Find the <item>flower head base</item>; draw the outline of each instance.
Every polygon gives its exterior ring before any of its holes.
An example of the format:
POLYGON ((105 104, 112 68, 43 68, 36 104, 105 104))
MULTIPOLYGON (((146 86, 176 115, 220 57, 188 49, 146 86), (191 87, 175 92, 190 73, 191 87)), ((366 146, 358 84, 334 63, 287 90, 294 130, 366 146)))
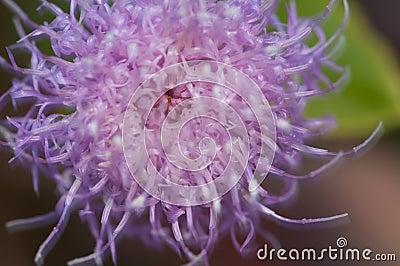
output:
POLYGON ((277 0, 227 1, 93 1, 71 1, 69 15, 47 0, 41 0, 41 8, 53 13, 54 20, 44 25, 35 24, 10 0, 3 0, 32 31, 27 36, 17 22, 21 39, 18 45, 29 51, 31 56, 30 68, 21 68, 15 62, 9 49, 10 64, 1 58, 2 67, 18 75, 11 88, 0 100, 11 99, 14 106, 30 103, 29 111, 22 117, 8 118, 1 132, 15 155, 12 159, 31 167, 36 191, 39 171, 54 179, 60 199, 53 214, 7 223, 10 230, 43 226, 58 218, 55 228, 39 249, 34 262, 41 264, 67 225, 70 215, 77 212, 86 220, 97 243, 93 254, 71 261, 70 265, 93 262, 99 264, 109 252, 115 264, 115 240, 124 233, 141 238, 144 242, 165 243, 194 264, 200 260, 205 264, 217 239, 229 231, 237 249, 244 254, 251 250, 260 216, 266 216, 280 222, 300 224, 333 221, 346 215, 340 215, 327 218, 294 220, 280 216, 269 208, 274 203, 288 201, 295 192, 296 180, 315 176, 344 156, 364 147, 377 133, 353 151, 336 153, 304 145, 305 139, 322 134, 335 123, 332 118, 306 119, 301 115, 308 98, 331 91, 345 80, 345 71, 330 60, 329 50, 339 35, 347 18, 348 6, 345 0, 345 19, 337 32, 328 41, 319 25, 336 1, 330 1, 324 13, 315 20, 298 18, 294 1, 288 9, 288 23, 282 23, 274 13, 277 0), (298 166, 303 153, 332 158, 326 165, 302 177, 290 173, 298 166), (199 193, 197 201, 184 202, 191 196, 175 190, 170 196, 180 195, 177 202, 163 194, 159 181, 186 187, 209 184, 214 184, 199 193), (280 178, 286 186, 280 196, 270 195, 260 184, 267 174, 280 178), (38 36, 49 38, 54 55, 45 55, 35 45, 34 39, 38 36), (229 174, 236 178, 219 181, 226 190, 218 194, 218 180, 226 169, 240 169, 229 174), (341 77, 335 82, 329 81, 321 68, 329 68, 341 77), (305 41, 312 33, 318 37, 318 42, 310 48, 305 41), (223 152, 232 154, 238 168, 229 166, 230 159, 223 152), (215 79, 196 79, 195 70, 215 79), (177 83, 181 69, 189 79, 177 83), (175 79, 165 71, 176 65, 175 79), (239 230, 247 235, 241 244, 237 239, 239 230), (248 149, 243 153, 233 150, 247 145, 248 149), (252 83, 259 91, 249 90, 252 83), (251 187, 252 180, 256 180, 258 185, 251 187), (268 156, 263 157, 263 146, 268 156), (154 79, 154 73, 163 78, 154 79))

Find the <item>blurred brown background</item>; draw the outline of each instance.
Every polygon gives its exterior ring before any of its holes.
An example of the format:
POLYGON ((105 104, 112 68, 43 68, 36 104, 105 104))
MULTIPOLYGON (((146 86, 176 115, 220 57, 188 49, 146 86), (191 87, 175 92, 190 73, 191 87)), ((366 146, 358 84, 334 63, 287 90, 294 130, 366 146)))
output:
MULTIPOLYGON (((275 209, 278 213, 292 218, 321 217, 346 212, 350 215, 351 223, 332 228, 314 228, 303 230, 286 228, 267 221, 264 226, 277 236, 282 246, 288 249, 295 247, 300 248, 312 247, 317 249, 326 247, 330 245, 335 246, 335 242, 338 237, 346 237, 350 247, 369 248, 378 253, 396 253, 398 262, 362 262, 358 263, 341 261, 331 262, 327 260, 319 263, 306 262, 290 263, 292 265, 382 265, 400 265, 400 130, 386 133, 373 149, 360 158, 346 162, 325 178, 301 183, 297 199, 291 207, 275 209)), ((41 194, 39 198, 34 194, 30 175, 20 168, 12 169, 6 164, 11 155, 1 151, 0 167, 1 171, 0 184, 0 265, 33 265, 33 258, 39 246, 52 229, 48 228, 13 234, 7 233, 3 225, 9 220, 42 214, 53 210, 56 199, 53 192, 54 187, 41 178, 41 194)), ((400 21, 400 0, 359 0, 367 14, 374 28, 396 48, 398 56, 400 53, 400 37, 399 33, 400 21)), ((77 256, 89 254, 94 244, 85 224, 81 223, 78 217, 73 216, 61 240, 47 258, 45 265, 64 265, 67 261, 77 256)), ((180 259, 170 251, 161 252, 147 249, 140 244, 122 240, 119 246, 119 265, 180 265, 180 259)), ((211 265, 284 265, 284 262, 258 262, 255 254, 253 259, 242 259, 236 252, 228 238, 219 244, 211 259, 211 265)), ((5 46, 13 43, 17 39, 11 20, 11 14, 1 6, 0 11, 1 30, 0 47, 1 55, 5 56, 5 46)), ((362 141, 355 139, 343 142, 320 143, 323 145, 332 147, 336 150, 352 147, 362 141)), ((10 86, 11 78, 0 71, 0 90, 4 91, 10 86)))

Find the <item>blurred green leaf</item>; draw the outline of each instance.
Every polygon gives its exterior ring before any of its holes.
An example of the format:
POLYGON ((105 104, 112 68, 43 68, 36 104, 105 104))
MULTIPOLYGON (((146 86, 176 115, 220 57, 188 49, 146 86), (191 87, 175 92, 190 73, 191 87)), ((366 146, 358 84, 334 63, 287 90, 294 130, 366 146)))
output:
MULTIPOLYGON (((368 22, 355 1, 351 1, 350 11, 351 15, 345 32, 346 42, 341 54, 337 61, 339 65, 350 67, 351 75, 350 82, 347 87, 337 93, 330 93, 324 96, 312 99, 308 105, 305 112, 306 117, 319 117, 327 114, 335 116, 338 121, 338 127, 334 136, 341 138, 355 138, 368 136, 381 120, 386 130, 400 127, 400 69, 395 54, 389 46, 368 22)), ((328 1, 310 0, 306 1, 296 1, 300 16, 310 16, 323 11, 328 1)), ((334 32, 343 18, 343 7, 341 3, 331 14, 323 26, 329 36, 334 32)), ((281 7, 279 11, 282 15, 285 9, 281 7)))

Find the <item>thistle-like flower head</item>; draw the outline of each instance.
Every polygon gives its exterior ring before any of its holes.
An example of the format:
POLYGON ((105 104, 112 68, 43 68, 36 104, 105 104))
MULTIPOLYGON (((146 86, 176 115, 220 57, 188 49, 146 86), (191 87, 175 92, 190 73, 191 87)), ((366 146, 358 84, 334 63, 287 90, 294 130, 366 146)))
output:
POLYGON ((294 1, 287 8, 287 22, 281 21, 274 12, 277 5, 275 0, 226 1, 122 0, 70 1, 69 13, 45 0, 41 0, 40 8, 56 16, 51 22, 39 25, 29 19, 22 10, 10 0, 3 0, 32 31, 25 33, 17 20, 16 26, 21 38, 17 45, 28 51, 31 57, 29 68, 18 67, 9 49, 10 63, 1 58, 1 67, 16 74, 11 88, 0 100, 10 100, 14 106, 29 105, 28 111, 22 117, 9 117, 0 130, 15 155, 11 160, 17 160, 31 169, 36 191, 39 173, 44 173, 56 183, 59 201, 53 213, 29 219, 13 221, 8 224, 9 229, 32 228, 48 224, 56 218, 55 228, 39 249, 35 261, 39 266, 61 235, 71 215, 77 213, 87 222, 96 242, 93 254, 73 260, 70 265, 89 262, 99 263, 110 253, 115 263, 115 247, 121 235, 128 234, 148 243, 168 245, 191 263, 206 263, 214 244, 226 233, 230 233, 234 245, 243 255, 251 251, 259 226, 259 217, 269 217, 277 221, 302 224, 329 221, 345 216, 340 215, 327 218, 295 220, 280 216, 269 208, 273 204, 286 201, 294 195, 297 179, 314 177, 347 153, 332 152, 307 146, 304 141, 327 131, 335 123, 333 118, 305 119, 302 114, 308 98, 336 89, 346 79, 345 70, 331 61, 333 48, 347 18, 348 11, 347 2, 343 1, 345 9, 344 21, 333 36, 327 38, 320 26, 336 1, 330 1, 322 14, 312 19, 297 17, 294 1), (303 153, 330 158, 327 164, 303 176, 294 174, 303 153), (281 195, 272 195, 260 183, 267 176, 283 181, 284 189, 281 195), (50 41, 53 54, 45 54, 35 44, 36 38, 44 38, 50 41), (325 74, 326 69, 337 74, 337 80, 331 81, 325 74), (313 34, 317 39, 314 45, 308 45, 307 38, 313 34), (244 234, 243 242, 237 239, 244 234))

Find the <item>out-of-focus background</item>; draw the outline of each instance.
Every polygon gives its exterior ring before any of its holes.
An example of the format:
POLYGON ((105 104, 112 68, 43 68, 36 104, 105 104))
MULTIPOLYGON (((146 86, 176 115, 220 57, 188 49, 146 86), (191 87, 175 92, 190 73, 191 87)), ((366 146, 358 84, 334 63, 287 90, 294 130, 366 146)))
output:
MULTIPOLYGON (((344 47, 340 61, 352 68, 353 78, 348 87, 339 95, 333 95, 314 104, 308 111, 311 116, 319 113, 325 106, 328 114, 337 114, 339 121, 337 132, 313 144, 335 150, 350 149, 364 140, 381 119, 384 123, 386 130, 379 142, 362 157, 349 160, 317 180, 301 182, 297 198, 290 207, 275 207, 276 211, 282 215, 294 218, 304 218, 321 217, 348 212, 352 221, 348 224, 325 228, 320 227, 299 229, 288 228, 266 221, 263 226, 276 236, 284 248, 312 248, 319 249, 331 246, 336 247, 336 238, 345 237, 348 242, 348 247, 363 249, 370 248, 376 253, 394 253, 397 257, 397 262, 349 262, 343 261, 303 262, 292 262, 291 265, 400 265, 400 113, 399 61, 400 49, 400 0, 361 0, 357 1, 351 0, 352 15, 347 30, 347 45, 344 47)), ((38 198, 33 191, 30 175, 19 167, 11 169, 7 162, 12 154, 2 151, 0 155, 0 265, 33 265, 33 258, 39 246, 52 229, 48 228, 12 234, 7 233, 3 224, 10 220, 42 214, 53 210, 56 200, 53 185, 41 178, 41 194, 38 198)), ((63 265, 72 258, 89 253, 94 244, 85 224, 81 222, 77 216, 73 216, 61 240, 47 258, 45 265, 63 265)), ((156 251, 146 248, 140 243, 123 240, 119 245, 118 256, 119 265, 179 265, 182 261, 170 250, 156 251)), ((228 237, 218 245, 211 258, 211 265, 284 265, 284 262, 272 261, 257 261, 255 253, 253 258, 245 259, 239 257, 228 237)), ((6 58, 5 46, 12 44, 17 38, 12 22, 12 14, 2 6, 0 12, 0 54, 6 58)), ((0 92, 6 91, 11 83, 11 77, 1 70, 0 75, 0 92)), ((34 1, 18 1, 25 10, 31 10, 34 1)), ((300 11, 304 2, 313 1, 297 1, 300 11)), ((260 248, 266 241, 259 239, 260 248)), ((333 24, 336 18, 332 17, 333 24)))

